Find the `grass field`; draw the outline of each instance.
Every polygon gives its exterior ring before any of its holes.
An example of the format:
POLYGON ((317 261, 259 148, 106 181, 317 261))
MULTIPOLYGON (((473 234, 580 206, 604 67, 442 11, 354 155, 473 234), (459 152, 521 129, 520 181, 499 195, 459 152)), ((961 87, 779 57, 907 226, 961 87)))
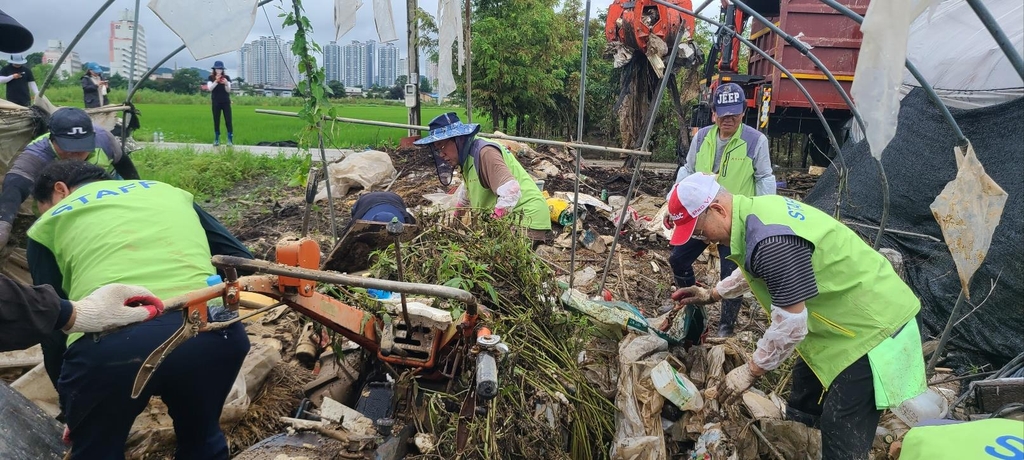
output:
MULTIPOLYGON (((212 142, 214 137, 211 107, 208 96, 186 95, 152 92, 142 90, 135 98, 140 114, 141 128, 134 133, 135 140, 152 141, 155 130, 163 132, 165 142, 188 142, 205 143, 212 142)), ((262 109, 298 112, 301 98, 233 97, 232 107, 234 135, 234 142, 241 145, 254 145, 260 142, 297 141, 303 122, 297 118, 260 114, 254 110, 262 109)), ((406 130, 335 122, 327 123, 328 130, 325 142, 327 147, 379 147, 396 144, 407 135, 406 130)), ((340 99, 335 101, 337 116, 342 117, 407 124, 407 109, 402 105, 392 102, 340 99)), ((45 94, 57 105, 82 107, 81 88, 54 88, 45 94)), ((464 118, 464 108, 424 104, 421 109, 422 124, 426 125, 435 115, 455 110, 464 118)), ((111 103, 124 99, 124 91, 114 91, 110 98, 111 103)), ((222 119, 221 124, 222 142, 226 142, 226 128, 222 119)))
MULTIPOLYGON (((210 106, 166 104, 136 104, 140 112, 141 128, 134 133, 137 140, 150 141, 154 131, 163 131, 165 142, 213 142, 212 112, 210 106)), ((294 112, 298 111, 299 107, 249 106, 232 104, 235 144, 253 145, 263 141, 298 141, 297 135, 304 125, 298 118, 286 117, 255 113, 256 108, 294 112)), ((325 141, 328 147, 358 147, 396 145, 401 138, 407 135, 406 130, 336 122, 326 125, 330 128, 325 141)), ((337 106, 337 115, 342 117, 399 123, 407 123, 406 107, 390 105, 375 106, 359 104, 337 106)), ((444 107, 429 106, 422 109, 424 124, 435 116, 453 109, 444 107)), ((222 142, 226 141, 226 129, 222 120, 222 142)))

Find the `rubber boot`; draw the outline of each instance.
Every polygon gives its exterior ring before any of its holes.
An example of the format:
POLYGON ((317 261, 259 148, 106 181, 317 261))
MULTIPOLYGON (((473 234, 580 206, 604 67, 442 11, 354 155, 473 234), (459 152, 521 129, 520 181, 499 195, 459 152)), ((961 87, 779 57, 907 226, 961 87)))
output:
POLYGON ((215 139, 213 143, 213 146, 219 146, 220 144, 220 133, 215 133, 215 139))
POLYGON ((232 146, 233 144, 233 133, 229 132, 227 135, 227 144, 228 146, 232 146))
POLYGON ((718 337, 730 337, 734 335, 734 326, 740 309, 742 305, 742 298, 735 298, 733 299, 726 299, 722 301, 719 330, 718 333, 718 337))

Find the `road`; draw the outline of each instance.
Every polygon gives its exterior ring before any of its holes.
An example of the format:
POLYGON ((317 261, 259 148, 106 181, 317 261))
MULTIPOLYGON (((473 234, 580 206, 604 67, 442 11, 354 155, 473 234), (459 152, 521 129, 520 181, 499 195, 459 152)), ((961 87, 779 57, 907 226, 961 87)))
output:
MULTIPOLYGON (((208 143, 185 143, 163 142, 158 143, 146 142, 137 142, 142 146, 149 148, 155 147, 165 149, 191 148, 204 153, 222 151, 230 147, 223 145, 216 147, 208 143)), ((288 156, 299 154, 299 149, 292 147, 280 147, 245 145, 235 145, 230 148, 238 150, 246 150, 254 154, 262 156, 277 156, 282 154, 288 156)), ((590 167, 609 169, 621 168, 624 160, 613 160, 583 159, 584 164, 590 167)), ((643 170, 670 174, 676 172, 676 165, 672 163, 650 163, 646 162, 641 165, 643 170)), ((331 162, 339 160, 348 154, 357 151, 352 149, 340 149, 330 148, 325 150, 327 161, 331 162)), ((319 154, 314 154, 314 160, 319 161, 319 154)))

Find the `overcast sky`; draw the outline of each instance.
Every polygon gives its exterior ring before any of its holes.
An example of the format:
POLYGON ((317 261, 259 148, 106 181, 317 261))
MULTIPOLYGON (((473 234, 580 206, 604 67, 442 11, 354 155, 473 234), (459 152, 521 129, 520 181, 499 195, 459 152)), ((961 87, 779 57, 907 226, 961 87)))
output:
MULTIPOLYGON (((26 54, 45 51, 49 39, 59 39, 68 44, 92 15, 104 2, 100 0, 24 0, 4 2, 2 9, 32 31, 36 42, 26 54)), ((134 0, 116 0, 94 24, 75 47, 83 62, 94 61, 104 66, 109 66, 109 22, 119 19, 125 9, 134 8, 134 0)), ((146 35, 149 66, 154 65, 183 42, 147 7, 149 0, 141 2, 140 22, 146 35)), ((257 10, 256 20, 246 42, 276 33, 287 40, 293 38, 294 28, 283 29, 278 14, 291 7, 291 1, 276 0, 257 10), (269 25, 263 9, 271 20, 269 25)), ((333 11, 334 0, 307 0, 303 2, 307 17, 311 18, 316 42, 324 45, 334 40, 333 11)), ((340 44, 348 43, 352 40, 378 40, 373 18, 372 0, 364 0, 358 14, 355 27, 345 35, 337 39, 340 44)), ((196 62, 188 51, 184 50, 167 62, 166 67, 193 67, 210 68, 215 60, 223 60, 230 75, 237 73, 237 53, 232 52, 196 62)), ((402 0, 391 0, 396 32, 400 38, 395 44, 400 48, 400 57, 406 57, 405 35, 406 2, 402 0)), ((437 0, 419 0, 419 6, 437 17, 437 0)), ((612 0, 592 0, 592 16, 607 8, 612 0)))

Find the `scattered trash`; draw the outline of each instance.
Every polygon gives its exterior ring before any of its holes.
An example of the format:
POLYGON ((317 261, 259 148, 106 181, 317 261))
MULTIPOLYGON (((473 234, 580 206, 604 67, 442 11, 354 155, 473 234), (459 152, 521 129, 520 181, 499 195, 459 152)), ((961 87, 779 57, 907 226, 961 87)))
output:
MULTIPOLYGON (((398 174, 393 165, 389 153, 373 150, 367 150, 348 155, 339 162, 328 165, 328 173, 330 180, 332 195, 334 199, 341 199, 354 187, 359 187, 365 190, 372 190, 376 187, 382 187, 394 181, 398 174)), ((317 186, 319 191, 314 199, 318 202, 327 199, 327 193, 326 180, 317 186)))
POLYGON ((697 388, 683 375, 678 373, 666 359, 660 363, 651 370, 651 376, 655 389, 663 396, 677 406, 680 410, 687 411, 700 410, 703 406, 703 399, 697 388))

